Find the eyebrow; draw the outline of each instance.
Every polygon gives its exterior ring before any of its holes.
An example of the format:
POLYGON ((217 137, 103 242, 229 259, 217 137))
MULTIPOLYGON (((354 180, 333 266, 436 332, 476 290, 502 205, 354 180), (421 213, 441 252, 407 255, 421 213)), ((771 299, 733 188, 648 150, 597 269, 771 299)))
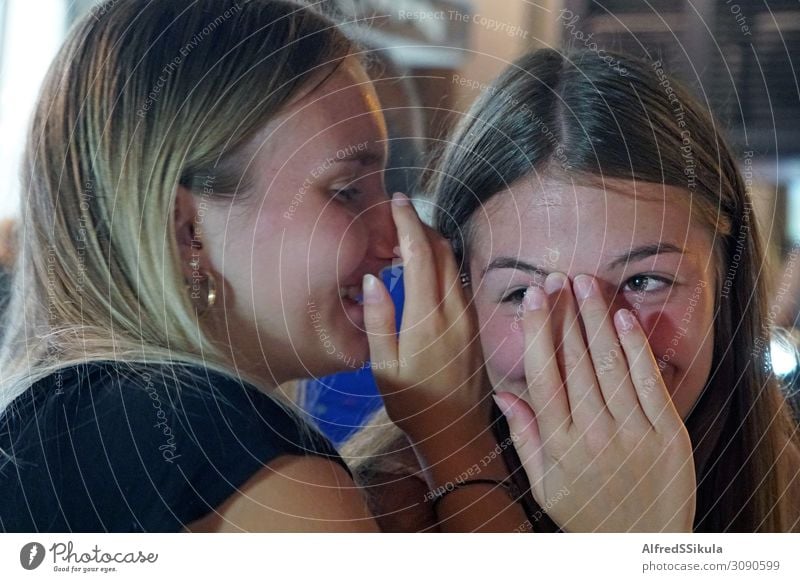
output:
POLYGON ((547 276, 550 272, 538 266, 513 257, 498 257, 490 262, 490 264, 482 271, 482 275, 485 275, 489 270, 510 269, 520 270, 534 275, 547 276))
MULTIPOLYGON (((654 243, 635 247, 611 260, 608 264, 608 269, 615 269, 621 266, 656 255, 672 253, 685 254, 685 250, 670 243, 654 243)), ((546 276, 551 272, 539 266, 513 257, 501 257, 494 258, 482 272, 482 276, 491 270, 508 269, 520 270, 533 275, 546 276)))
POLYGON ((670 243, 659 242, 635 247, 613 259, 608 266, 611 270, 623 265, 657 255, 673 253, 682 254, 686 252, 684 249, 670 243))
POLYGON ((363 166, 376 165, 374 164, 385 163, 386 155, 382 152, 366 149, 368 150, 353 151, 343 156, 338 156, 332 159, 332 163, 343 163, 358 162, 363 166))

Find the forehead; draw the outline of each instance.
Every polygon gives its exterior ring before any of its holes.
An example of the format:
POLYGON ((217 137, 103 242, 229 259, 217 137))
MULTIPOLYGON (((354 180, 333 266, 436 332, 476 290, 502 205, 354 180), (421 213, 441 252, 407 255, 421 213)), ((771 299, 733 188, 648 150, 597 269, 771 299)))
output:
POLYGON ((309 92, 304 94, 266 125, 260 133, 261 156, 276 163, 297 157, 319 159, 337 156, 337 151, 368 151, 380 156, 385 152, 387 136, 384 118, 373 86, 363 68, 355 58, 348 57, 332 74, 327 70, 328 77, 309 92))
POLYGON ((486 263, 500 255, 532 258, 542 254, 552 255, 557 249, 559 258, 557 268, 566 272, 596 269, 605 259, 644 244, 667 243, 697 251, 710 246, 710 233, 693 218, 691 196, 684 189, 657 184, 619 180, 613 180, 591 185, 525 178, 492 198, 474 213, 471 223, 470 251, 473 259, 486 263))
POLYGON ((385 125, 379 101, 373 85, 361 64, 353 57, 348 57, 338 67, 336 71, 290 107, 286 117, 290 117, 293 125, 312 126, 319 131, 326 132, 335 131, 347 133, 361 129, 385 134, 385 125))

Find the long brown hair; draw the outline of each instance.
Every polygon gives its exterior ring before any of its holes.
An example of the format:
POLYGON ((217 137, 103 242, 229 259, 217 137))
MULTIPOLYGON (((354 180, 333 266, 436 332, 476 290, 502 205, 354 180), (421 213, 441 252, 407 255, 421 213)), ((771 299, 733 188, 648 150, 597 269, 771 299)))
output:
MULTIPOLYGON (((717 260, 713 363, 706 387, 685 421, 693 443, 698 487, 695 531, 785 531, 799 527, 800 506, 790 493, 800 486, 797 428, 770 365, 768 348, 771 335, 766 304, 768 271, 765 267, 765 254, 746 186, 732 153, 711 115, 657 63, 649 63, 615 54, 615 68, 589 51, 564 53, 542 49, 516 60, 468 110, 429 172, 427 190, 434 199, 434 227, 451 241, 461 265, 467 265, 473 216, 487 201, 530 173, 592 184, 611 178, 677 186, 692 196, 692 212, 714 235, 717 260)), ((381 414, 345 447, 361 479, 367 482, 383 458, 402 455, 408 446, 396 432, 392 439, 381 414), (375 438, 382 448, 369 444, 375 438)), ((528 511, 536 531, 552 531, 558 528, 528 495, 528 511)), ((523 475, 514 448, 507 448, 506 460, 515 476, 523 475)), ((495 427, 499 441, 507 436, 507 426, 498 412, 495 427)))
POLYGON ((467 260, 471 219, 475 211, 514 182, 533 172, 590 183, 613 178, 681 187, 692 199, 692 212, 715 236, 717 269, 713 364, 705 389, 685 421, 694 445, 698 482, 697 531, 784 531, 796 526, 786 509, 792 501, 786 489, 798 468, 788 467, 787 447, 797 448, 796 429, 770 365, 767 305, 769 273, 749 194, 733 155, 712 116, 657 62, 649 63, 621 55, 615 56, 625 67, 612 67, 586 50, 563 54, 553 50, 542 50, 526 55, 509 67, 467 114, 430 179, 436 198, 435 227, 453 241, 459 259, 467 260))

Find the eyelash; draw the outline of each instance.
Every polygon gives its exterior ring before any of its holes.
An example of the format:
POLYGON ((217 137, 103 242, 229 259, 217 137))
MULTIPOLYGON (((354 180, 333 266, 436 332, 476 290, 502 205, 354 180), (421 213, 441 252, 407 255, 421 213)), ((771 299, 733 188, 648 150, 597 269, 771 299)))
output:
POLYGON ((523 288, 520 288, 513 291, 504 297, 500 302, 507 303, 513 302, 516 303, 521 303, 524 297, 527 290, 527 286, 523 288), (518 295, 518 300, 513 299, 518 295))
MULTIPOLYGON (((673 285, 674 281, 666 277, 647 274, 638 274, 629 278, 622 287, 622 290, 629 286, 631 282, 637 279, 643 279, 649 282, 656 282, 664 284, 663 290, 667 289, 673 285)), ((636 293, 650 293, 658 291, 663 289, 659 289, 650 291, 646 290, 642 291, 632 289, 630 290, 636 293)))
POLYGON ((360 193, 359 189, 353 188, 345 188, 347 189, 336 190, 332 190, 331 192, 334 198, 340 199, 346 201, 351 201, 358 197, 360 193))
MULTIPOLYGON (((673 285, 674 281, 666 277, 646 274, 637 274, 627 279, 619 290, 624 291, 634 281, 638 279, 643 279, 649 282, 654 282, 663 283, 666 289, 673 285)), ((520 303, 523 299, 528 287, 522 287, 514 290, 501 299, 501 303, 520 303)), ((634 289, 629 289, 635 293, 652 293, 660 290, 642 291, 638 291, 634 289)))

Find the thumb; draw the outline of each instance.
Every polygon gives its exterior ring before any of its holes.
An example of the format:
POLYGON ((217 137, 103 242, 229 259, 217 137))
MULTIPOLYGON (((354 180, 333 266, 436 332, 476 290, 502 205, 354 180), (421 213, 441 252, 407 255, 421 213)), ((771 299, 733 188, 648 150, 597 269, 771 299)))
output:
POLYGON ((532 485, 539 482, 544 474, 544 465, 542 451, 542 443, 537 421, 533 410, 528 403, 510 392, 496 392, 493 397, 498 406, 503 413, 508 423, 512 441, 528 476, 529 481, 532 485))
MULTIPOLYGON (((395 316, 395 310, 391 297, 382 282, 375 276, 368 274, 363 278, 364 316, 364 323, 370 350, 370 360, 374 363, 395 363, 398 359, 398 341, 396 333, 395 316)), ((392 365, 376 366, 372 371, 377 381, 385 374, 384 370, 394 370, 396 366, 392 365)))

